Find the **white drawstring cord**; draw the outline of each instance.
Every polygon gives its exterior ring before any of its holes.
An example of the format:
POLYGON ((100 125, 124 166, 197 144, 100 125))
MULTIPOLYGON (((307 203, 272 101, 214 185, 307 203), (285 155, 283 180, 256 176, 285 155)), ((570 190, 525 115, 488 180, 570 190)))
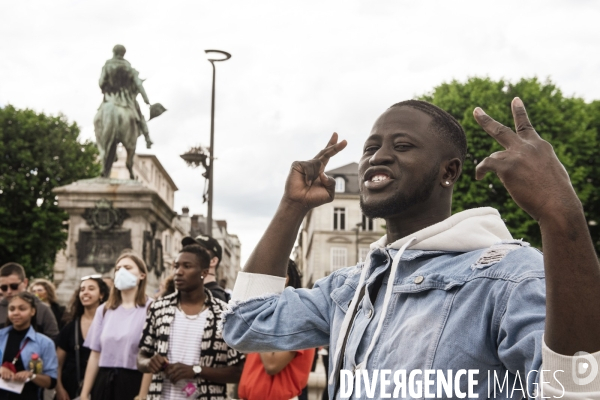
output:
POLYGON ((377 327, 363 361, 356 366, 355 371, 358 372, 366 367, 370 355, 380 335, 385 317, 390 303, 396 273, 400 260, 406 248, 410 246, 411 243, 417 239, 416 237, 411 237, 400 249, 393 260, 392 266, 388 280, 381 314, 380 315, 377 327))
POLYGON ((356 287, 355 293, 344 318, 337 341, 334 361, 332 373, 329 378, 329 384, 334 384, 338 372, 338 367, 341 348, 343 345, 344 339, 348 330, 354 310, 357 307, 359 294, 366 278, 367 271, 370 269, 371 263, 371 257, 372 249, 367 255, 363 267, 357 288, 356 287))

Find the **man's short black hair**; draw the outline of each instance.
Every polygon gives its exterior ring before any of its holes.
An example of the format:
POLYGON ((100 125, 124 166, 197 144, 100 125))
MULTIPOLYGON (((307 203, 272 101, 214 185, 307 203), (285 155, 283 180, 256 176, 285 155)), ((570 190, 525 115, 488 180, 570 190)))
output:
POLYGON ((197 258, 202 269, 209 269, 210 265, 211 256, 205 248, 198 244, 192 244, 184 246, 179 253, 190 253, 195 254, 197 258))
POLYGON ((182 238, 182 245, 185 246, 191 244, 196 244, 200 245, 209 251, 210 256, 219 258, 215 268, 215 269, 219 267, 222 257, 222 248, 218 241, 211 236, 205 235, 200 234, 194 238, 190 236, 182 238))
POLYGON ((0 277, 7 277, 14 274, 18 276, 21 281, 24 281, 26 277, 24 268, 19 264, 14 262, 9 262, 0 267, 0 277))
POLYGON ((460 124, 451 114, 432 104, 424 101, 416 100, 407 100, 394 104, 389 108, 407 106, 425 113, 433 118, 430 127, 434 133, 441 137, 442 140, 454 147, 461 162, 464 162, 467 151, 467 142, 465 132, 460 124))

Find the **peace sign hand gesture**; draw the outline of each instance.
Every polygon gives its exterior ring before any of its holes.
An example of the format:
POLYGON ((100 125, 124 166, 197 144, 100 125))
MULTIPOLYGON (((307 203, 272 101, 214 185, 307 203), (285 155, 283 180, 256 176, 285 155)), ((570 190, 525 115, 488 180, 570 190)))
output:
POLYGON ((330 158, 345 148, 348 143, 344 140, 338 143, 338 134, 334 132, 325 148, 318 153, 313 159, 306 161, 295 161, 292 165, 286 182, 284 194, 284 199, 294 204, 298 204, 304 209, 311 209, 332 201, 334 199, 335 185, 335 180, 324 173, 325 168, 330 158))
POLYGON ((528 118, 523 102, 517 97, 512 102, 511 107, 516 129, 516 133, 509 128, 501 124, 490 117, 479 107, 475 108, 474 115, 477 122, 486 132, 500 143, 507 150, 493 153, 476 166, 476 179, 480 180, 490 171, 497 175, 517 205, 524 210, 537 221, 562 210, 576 208, 581 209, 581 204, 571 184, 568 173, 557 157, 551 144, 541 138, 534 129, 528 118))

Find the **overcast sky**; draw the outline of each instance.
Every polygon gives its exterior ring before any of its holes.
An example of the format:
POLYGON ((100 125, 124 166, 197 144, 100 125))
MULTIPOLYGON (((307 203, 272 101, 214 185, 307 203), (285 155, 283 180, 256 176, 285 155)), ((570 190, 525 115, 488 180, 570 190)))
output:
POLYGON ((207 213, 201 199, 204 182, 200 170, 189 169, 178 156, 194 145, 209 145, 210 125, 211 68, 203 50, 220 48, 233 54, 229 61, 217 64, 216 149, 214 218, 228 220, 229 231, 241 237, 243 261, 247 258, 266 227, 279 200, 289 165, 293 160, 310 158, 322 148, 334 130, 350 143, 346 149, 329 163, 331 169, 358 160, 364 139, 378 115, 391 104, 426 93, 439 83, 479 76, 516 80, 522 77, 550 77, 568 95, 577 95, 589 100, 600 98, 600 5, 593 0, 497 1, 189 1, 92 1, 75 0, 3 1, 0 6, 0 107, 7 104, 53 114, 62 113, 81 127, 83 139, 94 139, 93 118, 102 98, 97 82, 103 63, 112 56, 112 47, 119 42, 127 47, 127 58, 146 80, 145 87, 152 103, 161 102, 169 111, 148 123, 155 146, 147 151, 142 137, 138 142, 138 152, 156 154, 179 188, 175 196, 176 211, 188 205, 192 213, 207 213))

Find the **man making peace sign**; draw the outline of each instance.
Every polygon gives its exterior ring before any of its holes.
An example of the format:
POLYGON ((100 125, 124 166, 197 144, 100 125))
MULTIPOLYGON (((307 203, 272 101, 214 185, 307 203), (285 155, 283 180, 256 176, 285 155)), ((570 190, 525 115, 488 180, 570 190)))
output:
POLYGON ((495 208, 482 207, 451 215, 452 187, 460 176, 466 152, 466 139, 463 129, 451 115, 429 103, 412 100, 393 105, 378 118, 365 144, 358 168, 362 211, 370 218, 385 218, 387 234, 373 244, 364 264, 339 270, 318 281, 312 289, 284 290, 286 263, 302 220, 309 210, 332 201, 336 182, 324 174, 326 164, 347 145, 334 134, 325 148, 312 160, 293 163, 278 210, 238 279, 232 296, 234 304, 224 320, 224 340, 240 351, 270 351, 299 349, 330 345, 330 377, 328 389, 330 398, 445 398, 449 397, 510 398, 529 397, 600 398, 600 269, 581 206, 568 175, 549 143, 540 138, 529 121, 522 101, 516 97, 511 104, 517 133, 488 117, 479 107, 474 110, 475 120, 506 150, 492 154, 477 166, 476 179, 480 179, 488 172, 496 173, 517 204, 540 223, 544 255, 521 240, 513 240, 495 208))

